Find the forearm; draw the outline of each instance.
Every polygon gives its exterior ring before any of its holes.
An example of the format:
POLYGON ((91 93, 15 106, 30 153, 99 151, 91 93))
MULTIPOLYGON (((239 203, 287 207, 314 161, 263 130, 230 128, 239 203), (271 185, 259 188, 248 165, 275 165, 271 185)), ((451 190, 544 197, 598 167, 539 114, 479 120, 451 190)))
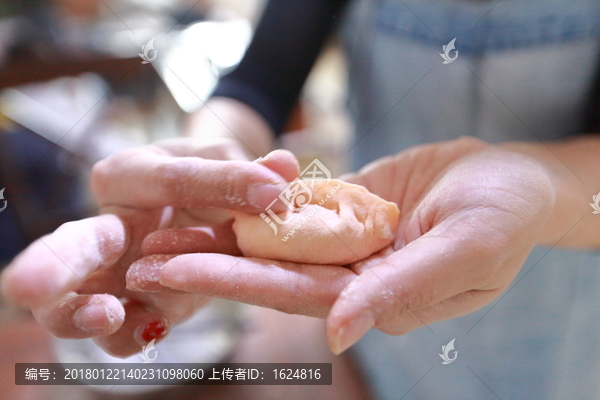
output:
POLYGON ((571 140, 544 144, 530 143, 506 143, 500 146, 505 149, 515 151, 530 156, 542 164, 549 173, 556 189, 556 196, 554 210, 547 223, 541 239, 540 244, 563 247, 590 248, 600 248, 600 215, 593 214, 593 210, 589 205, 592 201, 592 196, 600 191, 600 135, 581 136, 571 140))
POLYGON ((205 139, 209 141, 220 138, 227 138, 236 140, 239 144, 241 149, 249 160, 264 156, 272 150, 274 134, 266 120, 249 106, 236 100, 222 97, 215 97, 208 100, 202 108, 189 116, 184 130, 186 136, 205 139))
POLYGON ((253 39, 242 60, 235 70, 221 78, 211 98, 204 107, 190 117, 187 131, 188 135, 199 137, 226 137, 236 139, 250 160, 267 154, 272 148, 272 141, 275 133, 279 134, 283 128, 293 107, 297 100, 307 77, 331 30, 339 19, 343 9, 348 0, 306 0, 301 2, 287 1, 270 1, 266 4, 261 21, 255 31, 253 39))

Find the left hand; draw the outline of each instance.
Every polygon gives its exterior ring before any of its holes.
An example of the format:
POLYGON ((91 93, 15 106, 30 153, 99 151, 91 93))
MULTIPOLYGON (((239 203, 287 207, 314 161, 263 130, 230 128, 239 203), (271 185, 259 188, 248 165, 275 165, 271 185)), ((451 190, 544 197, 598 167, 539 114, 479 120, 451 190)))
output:
POLYGON ((185 254, 167 261, 162 267, 159 283, 173 289, 231 299, 297 314, 327 318, 327 336, 332 351, 337 355, 352 345, 372 327, 393 335, 404 334, 427 324, 464 315, 483 307, 508 287, 535 245, 546 240, 546 227, 555 207, 557 189, 549 171, 531 157, 492 146, 475 139, 463 138, 457 140, 415 147, 397 155, 383 158, 363 168, 359 173, 346 176, 346 180, 364 186, 373 193, 399 206, 401 219, 394 244, 365 260, 360 260, 346 268, 337 266, 307 265, 218 254, 185 254))
POLYGON ((254 213, 260 213, 298 173, 293 155, 285 152, 276 152, 256 162, 243 161, 244 155, 240 144, 232 140, 218 140, 211 143, 193 138, 174 138, 120 152, 96 164, 92 171, 91 182, 101 215, 66 223, 50 234, 38 239, 14 259, 0 275, 0 293, 16 305, 30 308, 35 319, 54 336, 71 339, 91 338, 110 355, 125 357, 136 353, 152 339, 161 340, 173 326, 210 300, 203 295, 171 293, 146 293, 128 290, 125 284, 125 274, 135 261, 148 254, 162 253, 158 257, 163 263, 173 254, 208 251, 234 255, 242 255, 235 243, 235 237, 225 208, 254 213))

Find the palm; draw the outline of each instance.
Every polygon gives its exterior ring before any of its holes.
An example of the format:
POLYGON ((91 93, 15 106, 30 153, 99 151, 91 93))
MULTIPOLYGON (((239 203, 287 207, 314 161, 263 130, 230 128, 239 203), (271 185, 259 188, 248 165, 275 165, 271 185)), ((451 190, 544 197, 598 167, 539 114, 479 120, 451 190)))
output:
POLYGON ((161 283, 175 289, 218 296, 298 314, 327 318, 329 341, 334 350, 341 351, 373 326, 389 334, 402 334, 433 322, 462 315, 482 307, 504 290, 513 279, 533 246, 537 243, 553 203, 553 190, 543 170, 524 156, 499 150, 476 140, 463 139, 434 145, 421 146, 371 164, 358 173, 342 177, 351 182, 360 184, 386 200, 396 202, 401 212, 401 219, 394 243, 386 249, 347 268, 296 264, 215 254, 184 255, 171 260, 163 267, 160 278, 161 283))

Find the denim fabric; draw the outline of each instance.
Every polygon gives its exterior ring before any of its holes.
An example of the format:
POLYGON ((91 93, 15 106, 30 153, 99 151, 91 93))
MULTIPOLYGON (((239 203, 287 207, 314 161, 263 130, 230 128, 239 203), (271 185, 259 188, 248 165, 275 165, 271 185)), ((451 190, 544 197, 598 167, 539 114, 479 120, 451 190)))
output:
POLYGON ((515 140, 534 141, 557 139, 576 134, 581 129, 583 108, 596 71, 599 52, 598 15, 598 1, 502 1, 497 4, 474 2, 381 0, 377 1, 357 1, 351 8, 344 30, 350 81, 349 108, 355 120, 356 130, 350 153, 352 169, 356 169, 377 158, 418 144, 450 139, 465 135, 478 137, 489 142, 515 140), (458 56, 452 64, 442 64, 442 47, 455 37, 458 56), (560 18, 566 12, 571 22, 556 26, 552 23, 560 18), (574 30, 572 18, 581 17, 580 29, 574 30), (460 36, 458 32, 467 32, 470 21, 473 27, 470 33, 460 36), (509 19, 514 18, 514 29, 508 29, 509 19), (406 19, 412 19, 413 27, 403 25, 406 19), (494 33, 496 28, 502 31, 502 35, 494 33), (415 13, 407 11, 406 3, 415 13), (425 26, 435 29, 433 34, 425 26))
POLYGON ((578 0, 567 2, 561 0, 539 1, 454 1, 408 0, 403 2, 395 0, 382 0, 376 16, 376 29, 381 35, 427 43, 437 46, 441 40, 456 37, 462 53, 482 53, 486 51, 511 50, 536 46, 574 42, 591 38, 598 38, 600 34, 600 2, 593 0, 578 0))
POLYGON ((600 397, 600 363, 597 358, 600 353, 598 306, 600 298, 600 254, 592 252, 571 251, 539 247, 535 249, 510 287, 500 297, 484 308, 466 316, 436 323, 400 337, 389 336, 373 329, 353 348, 379 399, 475 399, 479 400, 490 399, 594 399, 600 397), (452 364, 442 365, 442 346, 455 338, 457 357, 452 364))
MULTIPOLYGON (((540 143, 575 135, 579 132, 583 107, 598 67, 600 35, 600 1, 540 1, 536 0, 488 2, 476 1, 380 0, 353 2, 342 30, 349 68, 349 106, 355 122, 355 138, 349 153, 354 170, 368 162, 419 144, 453 139, 463 135, 475 136, 490 143, 516 140, 540 143), (442 47, 454 38, 458 57, 452 64, 442 64, 442 47)), ((394 337, 372 330, 353 348, 379 399, 590 399, 600 397, 600 313, 600 253, 543 248, 535 249, 509 290, 490 305, 467 316, 437 323, 400 337, 394 337), (458 356, 455 362, 442 366, 441 348, 454 338, 458 356)))

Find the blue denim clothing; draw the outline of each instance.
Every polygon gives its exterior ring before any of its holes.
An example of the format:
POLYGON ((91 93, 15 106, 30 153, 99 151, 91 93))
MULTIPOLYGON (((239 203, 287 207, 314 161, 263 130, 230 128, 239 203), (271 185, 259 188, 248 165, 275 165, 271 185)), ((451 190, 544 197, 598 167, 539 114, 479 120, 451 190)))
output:
MULTIPOLYGON (((354 170, 381 156, 396 153, 414 145, 453 139, 463 135, 475 136, 489 142, 520 141, 543 142, 573 136, 581 130, 582 109, 597 70, 600 51, 600 2, 587 0, 516 1, 380 0, 354 2, 342 30, 349 67, 350 87, 349 106, 355 121, 356 136, 350 154, 354 170), (452 63, 442 64, 442 46, 454 39, 458 57, 452 63)), ((353 348, 379 399, 588 399, 600 397, 600 314, 596 311, 600 302, 600 253, 546 248, 535 248, 511 287, 489 306, 467 316, 437 323, 400 337, 388 336, 373 329, 353 348), (458 355, 455 362, 443 366, 439 353, 453 337, 458 355)), ((590 207, 588 218, 600 218, 590 207)))
POLYGON ((600 258, 597 253, 569 251, 539 247, 535 249, 510 287, 497 299, 489 305, 469 315, 452 320, 439 322, 400 337, 389 336, 373 329, 361 340, 354 350, 379 399, 481 399, 596 399, 600 393, 600 351, 598 306, 600 297, 600 258), (454 338, 457 357, 454 363, 443 365, 440 355, 443 346, 454 338))
POLYGON ((418 144, 450 139, 465 135, 475 136, 490 142, 513 140, 535 141, 561 138, 578 133, 580 128, 582 108, 595 75, 599 52, 600 1, 501 1, 497 3, 438 0, 380 0, 376 1, 359 1, 353 6, 344 30, 349 67, 350 87, 349 105, 356 122, 356 139, 350 152, 353 170, 379 157, 418 144), (442 65, 442 46, 454 38, 459 57, 451 64, 442 65))
POLYGON ((379 34, 402 40, 409 39, 439 47, 439 43, 448 37, 456 37, 460 45, 460 51, 464 54, 471 53, 482 54, 490 51, 513 50, 553 44, 563 44, 598 37, 600 33, 600 3, 596 1, 582 1, 566 2, 562 0, 538 1, 511 1, 507 2, 487 1, 412 1, 382 0, 374 23, 379 34))

